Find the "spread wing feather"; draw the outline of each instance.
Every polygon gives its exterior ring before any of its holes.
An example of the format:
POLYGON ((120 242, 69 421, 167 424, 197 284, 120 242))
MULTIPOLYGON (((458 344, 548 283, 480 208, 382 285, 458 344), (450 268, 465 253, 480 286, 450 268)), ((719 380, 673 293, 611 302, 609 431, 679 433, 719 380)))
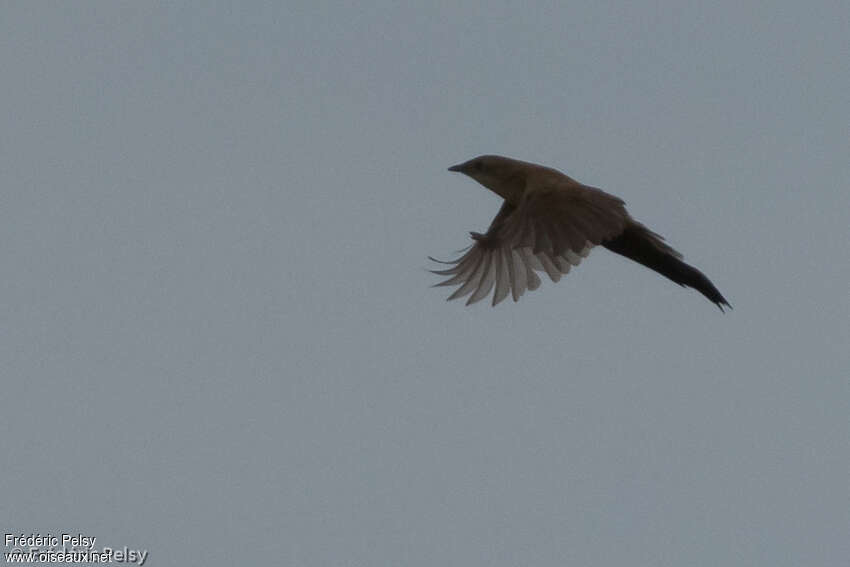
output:
POLYGON ((527 193, 516 207, 505 201, 485 234, 471 233, 474 244, 454 261, 446 262, 430 259, 451 266, 442 270, 432 270, 436 274, 449 277, 436 286, 461 285, 449 296, 450 300, 470 295, 467 304, 477 303, 493 292, 492 305, 496 305, 510 294, 515 302, 528 290, 533 291, 541 284, 536 272, 543 272, 555 283, 586 257, 592 247, 621 233, 626 225, 628 218, 623 201, 600 190, 572 183, 568 185, 557 185, 538 189, 527 193))

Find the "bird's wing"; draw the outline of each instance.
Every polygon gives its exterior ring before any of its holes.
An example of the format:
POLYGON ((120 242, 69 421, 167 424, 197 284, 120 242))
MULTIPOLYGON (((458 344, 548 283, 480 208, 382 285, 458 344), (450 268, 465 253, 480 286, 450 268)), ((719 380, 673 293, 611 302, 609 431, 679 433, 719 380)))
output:
POLYGON ((535 290, 541 283, 536 271, 545 272, 555 283, 586 256, 592 247, 622 232, 628 218, 623 201, 596 189, 575 184, 566 187, 556 185, 537 189, 526 194, 517 206, 505 202, 485 234, 471 233, 474 243, 460 258, 448 263, 452 267, 434 273, 451 277, 436 286, 461 285, 448 299, 455 299, 471 294, 466 304, 474 303, 486 297, 494 288, 492 304, 496 305, 511 293, 514 302, 528 290, 535 290))

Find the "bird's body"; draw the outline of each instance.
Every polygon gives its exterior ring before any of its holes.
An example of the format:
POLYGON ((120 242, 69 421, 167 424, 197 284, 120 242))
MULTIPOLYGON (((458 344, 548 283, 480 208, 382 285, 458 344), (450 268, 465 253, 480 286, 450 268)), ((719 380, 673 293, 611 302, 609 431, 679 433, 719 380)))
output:
POLYGON ((448 263, 453 267, 435 273, 452 277, 436 285, 461 285, 448 299, 454 299, 471 293, 468 304, 481 300, 493 290, 493 306, 503 300, 510 291, 515 302, 527 289, 534 290, 541 284, 536 272, 546 272, 553 281, 557 281, 588 254, 592 247, 599 245, 642 264, 681 285, 695 288, 721 309, 730 305, 703 273, 682 261, 682 256, 664 242, 661 237, 630 217, 622 200, 599 189, 587 186, 552 168, 499 156, 481 156, 448 169, 471 177, 504 199, 504 203, 485 234, 471 233, 474 243, 459 259, 448 263))

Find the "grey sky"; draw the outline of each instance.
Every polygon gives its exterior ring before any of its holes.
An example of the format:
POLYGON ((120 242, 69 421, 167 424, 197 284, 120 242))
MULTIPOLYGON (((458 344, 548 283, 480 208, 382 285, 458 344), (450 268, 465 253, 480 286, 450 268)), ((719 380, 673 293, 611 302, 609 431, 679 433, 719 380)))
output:
POLYGON ((148 548, 148 565, 273 564, 300 566, 717 565, 838 566, 849 557, 850 274, 850 13, 845 2, 669 2, 539 4, 532 8, 491 3, 409 5, 299 2, 231 6, 206 3, 5 3, 0 21, 4 111, 0 120, 0 358, 3 376, 0 526, 7 532, 77 532, 98 537, 99 546, 148 548), (625 199, 633 215, 661 234, 714 282, 736 309, 725 316, 699 295, 600 248, 561 281, 495 308, 444 302, 446 289, 431 289, 426 254, 444 258, 468 244, 467 230, 484 230, 500 205, 497 196, 445 168, 484 152, 545 163, 625 199))

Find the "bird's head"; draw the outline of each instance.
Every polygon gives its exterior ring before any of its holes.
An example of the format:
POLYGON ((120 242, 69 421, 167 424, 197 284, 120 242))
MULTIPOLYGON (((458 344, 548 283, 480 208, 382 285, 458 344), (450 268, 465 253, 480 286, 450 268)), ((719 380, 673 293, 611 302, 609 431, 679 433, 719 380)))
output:
POLYGON ((525 183, 523 166, 528 164, 513 159, 495 155, 484 155, 476 157, 465 162, 448 168, 449 171, 463 173, 506 199, 511 200, 520 195, 525 183))

